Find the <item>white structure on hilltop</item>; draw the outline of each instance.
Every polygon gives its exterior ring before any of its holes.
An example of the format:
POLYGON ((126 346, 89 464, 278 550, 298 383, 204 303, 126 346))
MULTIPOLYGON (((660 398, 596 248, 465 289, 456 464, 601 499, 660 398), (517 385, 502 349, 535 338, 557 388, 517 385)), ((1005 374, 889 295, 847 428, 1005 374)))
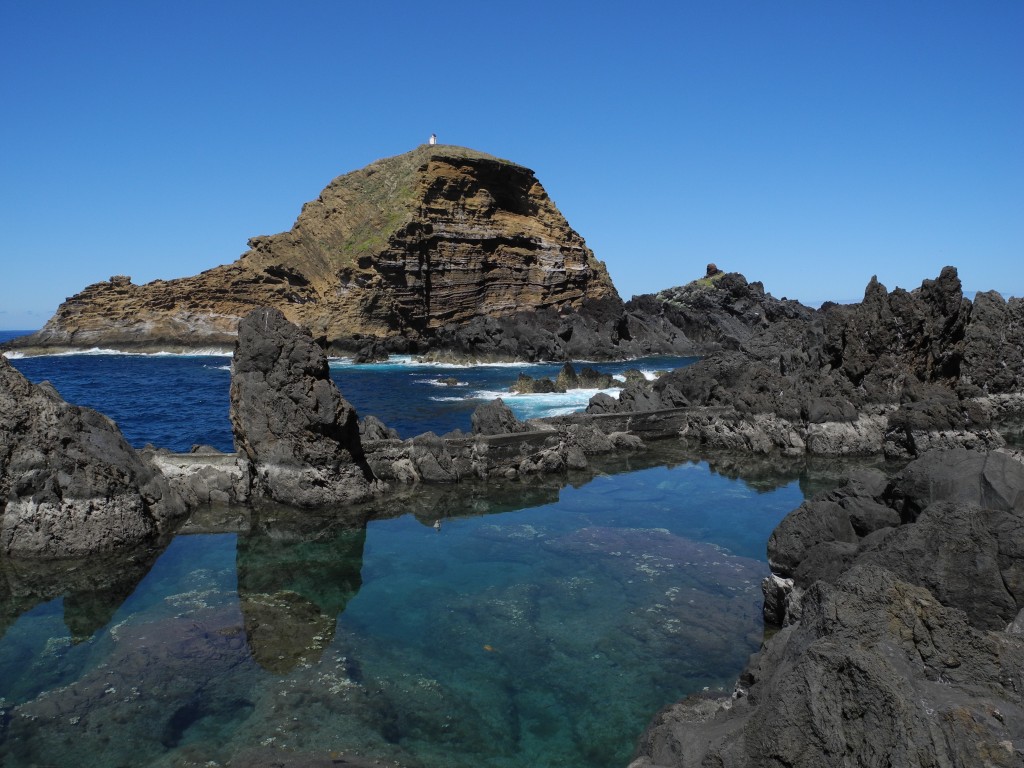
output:
POLYGON ((437 141, 437 135, 432 133, 429 140, 429 143, 431 146, 436 145, 437 141))

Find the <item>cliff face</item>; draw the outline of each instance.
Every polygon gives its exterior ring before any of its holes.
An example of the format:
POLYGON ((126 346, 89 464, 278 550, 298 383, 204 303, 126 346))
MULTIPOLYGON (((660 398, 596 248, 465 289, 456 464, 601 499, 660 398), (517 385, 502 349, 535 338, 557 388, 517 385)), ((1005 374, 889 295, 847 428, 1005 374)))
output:
POLYGON ((289 319, 343 349, 355 349, 373 338, 428 346, 436 331, 482 317, 505 318, 529 309, 570 316, 583 310, 586 303, 612 304, 616 315, 623 307, 606 270, 562 216, 530 169, 471 150, 447 146, 422 146, 408 153, 379 161, 333 180, 316 200, 306 204, 290 232, 250 239, 250 250, 234 262, 190 277, 136 286, 124 275, 90 286, 66 301, 41 331, 21 342, 21 346, 152 348, 190 347, 232 344, 240 318, 260 305, 278 308, 289 319))

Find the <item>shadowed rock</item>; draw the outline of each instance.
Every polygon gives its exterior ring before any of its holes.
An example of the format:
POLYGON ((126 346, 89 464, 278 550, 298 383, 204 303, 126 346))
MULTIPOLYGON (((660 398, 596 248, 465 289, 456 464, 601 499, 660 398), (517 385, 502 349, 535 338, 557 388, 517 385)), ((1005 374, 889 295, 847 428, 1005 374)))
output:
POLYGON ((258 309, 248 315, 239 326, 230 391, 230 416, 236 444, 252 465, 254 498, 262 497, 304 508, 366 500, 380 489, 363 457, 356 412, 340 393, 330 377, 326 356, 307 332, 286 320, 277 309, 258 309))

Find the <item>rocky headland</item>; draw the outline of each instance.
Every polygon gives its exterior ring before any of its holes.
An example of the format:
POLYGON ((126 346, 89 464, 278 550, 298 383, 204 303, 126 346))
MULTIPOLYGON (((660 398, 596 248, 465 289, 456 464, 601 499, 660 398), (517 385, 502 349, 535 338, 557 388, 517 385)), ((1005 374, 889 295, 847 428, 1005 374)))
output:
POLYGON ((369 360, 395 353, 428 355, 435 358, 548 360, 617 359, 660 353, 689 354, 734 344, 775 310, 761 311, 765 296, 740 297, 722 314, 719 301, 681 289, 622 302, 604 266, 570 226, 530 169, 465 147, 424 146, 335 178, 314 201, 306 204, 289 232, 250 238, 249 249, 236 260, 194 276, 137 285, 125 274, 89 286, 66 300, 40 331, 8 344, 26 353, 97 347, 133 351, 181 351, 202 348, 232 348, 240 320, 258 307, 277 308, 291 321, 306 327, 329 353, 369 360))

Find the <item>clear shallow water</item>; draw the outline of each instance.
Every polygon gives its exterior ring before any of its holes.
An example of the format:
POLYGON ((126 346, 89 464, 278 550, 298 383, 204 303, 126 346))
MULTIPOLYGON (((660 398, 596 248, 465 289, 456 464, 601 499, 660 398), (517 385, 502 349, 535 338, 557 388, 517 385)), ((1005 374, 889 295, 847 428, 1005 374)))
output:
MULTIPOLYGON (((0 694, 5 712, 0 753, 5 765, 54 764, 127 765, 225 761, 260 745, 326 756, 332 753, 364 754, 422 766, 610 766, 626 764, 638 735, 657 708, 701 688, 727 689, 761 637, 759 580, 768 572, 760 554, 771 527, 803 498, 795 483, 766 494, 708 472, 704 464, 683 464, 608 476, 562 490, 556 502, 513 511, 445 519, 440 532, 409 514, 359 525, 334 519, 324 524, 277 518, 238 533, 179 535, 114 611, 101 595, 69 585, 63 598, 45 600, 10 622, 0 642, 0 694)), ((8 573, 6 581, 21 598, 41 581, 8 573)), ((115 604, 124 585, 109 586, 115 604)), ((496 496, 496 508, 515 501, 496 496)))
MULTIPOLYGON (((113 765, 249 764, 279 748, 318 758, 356 754, 421 766, 623 766, 642 730, 658 708, 703 687, 728 690, 761 636, 759 579, 767 573, 763 549, 771 528, 804 497, 795 481, 765 490, 713 473, 705 463, 677 462, 667 455, 626 459, 606 473, 580 475, 563 488, 555 478, 438 490, 387 499, 374 507, 321 518, 280 510, 251 519, 240 510, 208 510, 162 551, 50 568, 0 561, 0 764, 113 765)), ((119 408, 134 431, 130 440, 181 448, 200 441, 226 448, 227 359, 99 357, 14 360, 20 369, 38 365, 66 397, 68 389, 95 397, 91 404, 110 415, 119 408)), ((449 389, 425 381, 450 372, 394 365, 336 368, 343 390, 362 413, 375 412, 390 425, 435 423, 445 432, 476 406, 455 402, 439 416, 430 398, 449 389)), ((452 369, 468 395, 516 377, 518 369, 452 369)))

